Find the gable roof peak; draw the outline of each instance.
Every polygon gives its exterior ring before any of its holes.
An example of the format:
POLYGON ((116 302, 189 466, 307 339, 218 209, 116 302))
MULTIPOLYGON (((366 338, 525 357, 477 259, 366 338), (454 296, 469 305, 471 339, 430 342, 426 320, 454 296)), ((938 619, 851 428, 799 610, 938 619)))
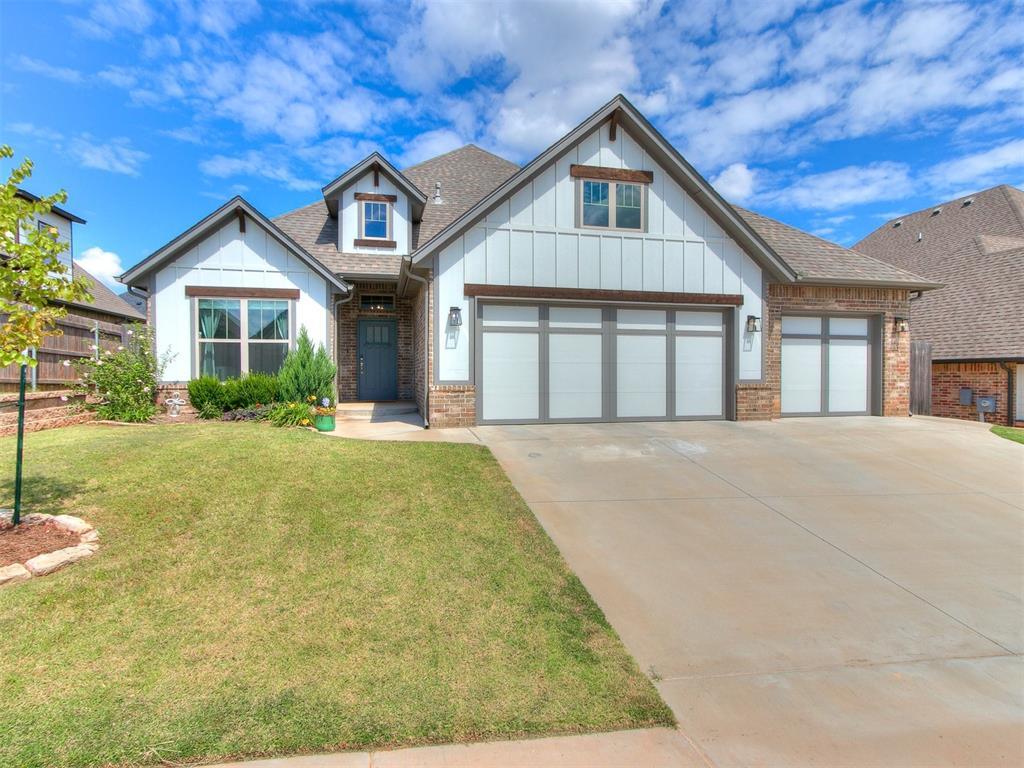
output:
POLYGON ((421 190, 378 151, 375 150, 322 188, 322 194, 332 216, 338 216, 338 195, 348 186, 370 170, 377 170, 387 176, 406 193, 412 203, 414 220, 422 213, 422 207, 426 200, 426 194, 421 190))

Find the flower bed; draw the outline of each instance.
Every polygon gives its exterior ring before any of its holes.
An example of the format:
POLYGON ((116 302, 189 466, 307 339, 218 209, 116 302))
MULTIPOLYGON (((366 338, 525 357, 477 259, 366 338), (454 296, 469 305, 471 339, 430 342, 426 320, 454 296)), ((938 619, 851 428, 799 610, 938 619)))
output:
POLYGON ((64 566, 90 556, 98 550, 98 532, 88 523, 77 517, 66 515, 52 515, 37 513, 26 515, 19 526, 11 525, 11 510, 0 510, 0 586, 17 583, 50 573, 64 566))

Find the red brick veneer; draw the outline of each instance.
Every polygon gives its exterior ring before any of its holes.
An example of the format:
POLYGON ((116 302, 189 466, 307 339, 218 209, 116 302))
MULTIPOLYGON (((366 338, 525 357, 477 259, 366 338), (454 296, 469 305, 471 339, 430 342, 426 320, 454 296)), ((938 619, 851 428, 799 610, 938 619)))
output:
MULTIPOLYGON (((973 420, 978 418, 975 404, 959 405, 959 392, 961 387, 971 388, 974 396, 995 396, 997 400, 997 412, 984 415, 986 422, 994 424, 1006 424, 1008 417, 1007 407, 1009 400, 1007 371, 995 362, 978 363, 956 362, 933 362, 931 373, 932 392, 931 403, 931 415, 944 417, 973 420)), ((1007 363, 1015 376, 1017 363, 1007 363)), ((1022 419, 1022 414, 1015 414, 1018 420, 1022 419)))

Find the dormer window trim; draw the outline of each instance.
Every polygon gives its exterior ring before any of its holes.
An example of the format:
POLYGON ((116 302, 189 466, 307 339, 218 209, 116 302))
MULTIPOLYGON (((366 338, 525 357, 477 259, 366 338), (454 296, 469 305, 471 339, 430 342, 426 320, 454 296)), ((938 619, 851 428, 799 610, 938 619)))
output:
POLYGON ((394 237, 394 207, 397 202, 397 195, 356 192, 353 196, 358 205, 358 237, 354 239, 354 247, 389 248, 393 249, 397 247, 397 243, 394 237), (374 231, 368 231, 368 223, 379 223, 383 221, 384 225, 384 232, 374 231))

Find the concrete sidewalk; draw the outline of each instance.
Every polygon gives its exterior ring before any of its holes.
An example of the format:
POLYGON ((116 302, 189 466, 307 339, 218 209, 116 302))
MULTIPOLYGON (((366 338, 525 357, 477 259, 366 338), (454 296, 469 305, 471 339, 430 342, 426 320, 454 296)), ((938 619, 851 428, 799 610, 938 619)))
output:
POLYGON ((479 743, 464 745, 447 745, 372 752, 352 752, 309 756, 287 757, 217 765, 210 768, 413 768, 486 768, 490 766, 505 768, 537 768, 543 766, 557 766, 561 768, 620 768, 636 766, 647 768, 705 768, 709 765, 678 731, 664 728, 584 735, 479 743))

